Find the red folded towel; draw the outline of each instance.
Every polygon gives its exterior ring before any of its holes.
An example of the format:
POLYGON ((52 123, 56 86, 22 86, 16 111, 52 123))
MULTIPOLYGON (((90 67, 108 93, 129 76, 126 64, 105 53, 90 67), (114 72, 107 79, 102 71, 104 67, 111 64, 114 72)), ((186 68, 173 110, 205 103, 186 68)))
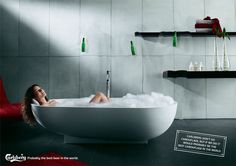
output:
POLYGON ((198 24, 212 24, 214 22, 211 20, 203 20, 197 19, 196 22, 198 24))
POLYGON ((212 28, 213 26, 213 24, 195 24, 195 28, 212 28))
POLYGON ((203 19, 204 20, 211 20, 211 18, 212 17, 208 16, 203 19))
POLYGON ((220 23, 218 18, 213 18, 215 19, 211 19, 214 20, 213 27, 212 26, 212 31, 215 35, 217 31, 217 27, 218 29, 218 30, 221 34, 222 30, 222 27, 221 29, 220 23))
POLYGON ((201 32, 208 33, 212 33, 212 28, 196 28, 196 32, 201 32))
MULTIPOLYGON (((212 28, 212 33, 215 34, 218 32, 222 33, 220 32, 222 32, 222 28, 221 28, 219 19, 218 18, 210 19, 212 18, 208 16, 203 19, 204 20, 211 20, 214 22, 211 24, 206 24, 200 23, 202 24, 197 23, 195 24, 195 28, 212 28)), ((218 33, 217 35, 220 37, 218 33)))

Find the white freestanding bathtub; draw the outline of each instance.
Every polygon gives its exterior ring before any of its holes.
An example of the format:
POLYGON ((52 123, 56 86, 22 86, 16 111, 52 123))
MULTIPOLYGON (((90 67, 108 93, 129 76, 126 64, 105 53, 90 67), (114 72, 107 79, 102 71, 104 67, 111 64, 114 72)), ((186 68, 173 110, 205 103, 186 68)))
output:
MULTIPOLYGON (((125 107, 116 107, 118 106, 106 107, 96 106, 86 107, 82 105, 80 106, 72 106, 68 107, 62 106, 49 107, 32 104, 33 113, 38 123, 44 127, 50 130, 64 135, 64 143, 147 143, 151 139, 161 135, 170 127, 174 119, 176 113, 177 107, 177 103, 176 103, 163 107, 131 108, 125 107)), ((65 100, 72 100, 70 99, 62 99, 65 100)))

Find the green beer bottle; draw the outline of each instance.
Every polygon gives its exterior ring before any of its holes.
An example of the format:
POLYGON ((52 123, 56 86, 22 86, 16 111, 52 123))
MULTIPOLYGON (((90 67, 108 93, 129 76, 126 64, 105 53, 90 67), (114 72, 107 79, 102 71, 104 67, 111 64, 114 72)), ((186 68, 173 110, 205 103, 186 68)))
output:
POLYGON ((86 47, 85 38, 82 39, 81 52, 85 52, 86 47))
POLYGON ((173 47, 176 47, 177 45, 177 34, 178 33, 174 32, 173 39, 173 47))
POLYGON ((130 44, 131 48, 131 53, 133 56, 136 55, 134 45, 132 41, 130 41, 131 46, 130 44))

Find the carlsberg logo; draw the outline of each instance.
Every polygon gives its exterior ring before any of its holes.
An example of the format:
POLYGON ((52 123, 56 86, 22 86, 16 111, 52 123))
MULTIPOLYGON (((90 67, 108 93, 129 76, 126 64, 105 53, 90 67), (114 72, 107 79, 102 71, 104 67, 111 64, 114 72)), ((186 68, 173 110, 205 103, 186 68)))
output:
POLYGON ((22 153, 19 157, 18 155, 6 154, 5 157, 6 160, 11 162, 18 161, 16 162, 21 162, 26 160, 26 156, 25 155, 24 157, 22 153))

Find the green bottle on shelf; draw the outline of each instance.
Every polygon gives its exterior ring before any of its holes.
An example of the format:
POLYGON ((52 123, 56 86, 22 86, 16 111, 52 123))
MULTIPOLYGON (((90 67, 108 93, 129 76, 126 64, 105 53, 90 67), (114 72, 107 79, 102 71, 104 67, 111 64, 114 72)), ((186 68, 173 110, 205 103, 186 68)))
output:
POLYGON ((176 47, 177 45, 177 34, 178 33, 174 32, 173 39, 173 47, 176 47))
POLYGON ((134 45, 132 41, 130 41, 131 46, 130 44, 131 48, 131 53, 133 56, 136 55, 134 45))
POLYGON ((86 47, 85 38, 82 39, 81 52, 85 52, 86 47))

